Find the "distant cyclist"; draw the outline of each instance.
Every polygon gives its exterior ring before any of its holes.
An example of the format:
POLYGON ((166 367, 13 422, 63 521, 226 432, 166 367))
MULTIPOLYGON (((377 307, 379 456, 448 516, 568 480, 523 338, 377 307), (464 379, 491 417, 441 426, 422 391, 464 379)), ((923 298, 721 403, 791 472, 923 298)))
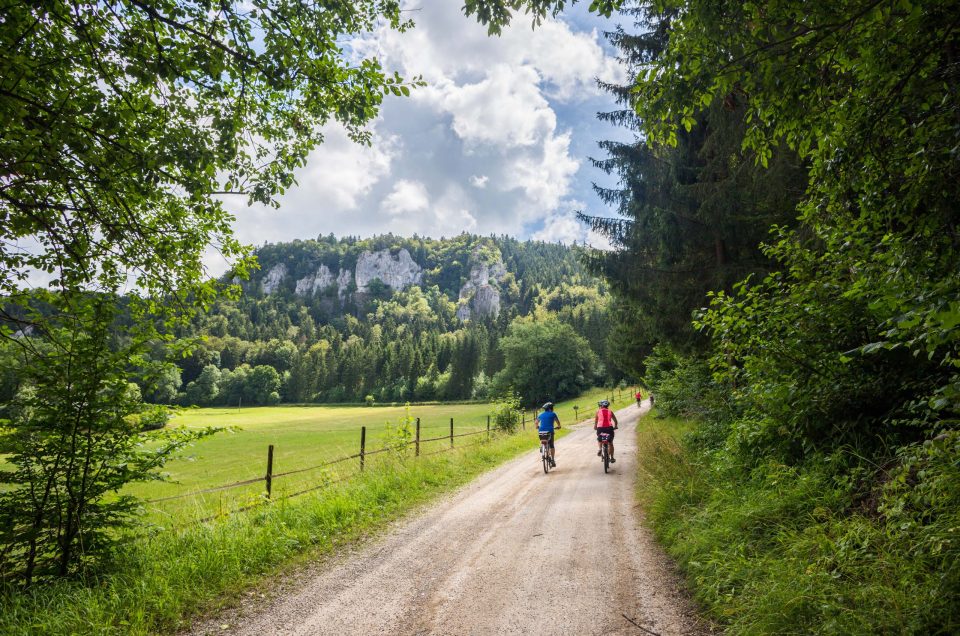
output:
POLYGON ((638 407, 640 406, 642 401, 643 397, 642 393, 640 389, 638 389, 635 395, 636 402, 638 407))
POLYGON ((598 450, 597 456, 601 455, 601 448, 600 433, 608 433, 609 447, 610 462, 615 464, 614 453, 614 446, 613 442, 614 436, 614 431, 618 426, 618 421, 613 411, 609 409, 610 403, 606 399, 599 402, 599 409, 595 416, 594 428, 597 432, 598 450))
POLYGON ((556 468, 555 457, 554 430, 562 428, 558 417, 554 411, 554 406, 552 402, 547 402, 542 406, 543 412, 538 417, 538 434, 541 439, 547 439, 549 448, 549 458, 552 466, 556 468))

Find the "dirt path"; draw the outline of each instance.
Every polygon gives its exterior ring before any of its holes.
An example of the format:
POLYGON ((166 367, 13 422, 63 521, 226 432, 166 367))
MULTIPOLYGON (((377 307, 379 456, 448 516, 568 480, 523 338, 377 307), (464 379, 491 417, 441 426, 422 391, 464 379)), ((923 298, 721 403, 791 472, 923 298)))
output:
POLYGON ((511 634, 703 634, 667 560, 639 524, 633 494, 636 456, 634 430, 637 418, 649 408, 632 406, 617 412, 621 425, 616 438, 617 462, 606 475, 596 454, 595 438, 591 426, 582 426, 557 443, 557 470, 543 475, 538 453, 531 452, 487 474, 398 527, 380 541, 339 558, 301 580, 296 589, 255 612, 249 608, 199 627, 193 634, 226 633, 247 635, 392 634, 496 635, 511 634), (624 614, 643 628, 630 624, 624 614))

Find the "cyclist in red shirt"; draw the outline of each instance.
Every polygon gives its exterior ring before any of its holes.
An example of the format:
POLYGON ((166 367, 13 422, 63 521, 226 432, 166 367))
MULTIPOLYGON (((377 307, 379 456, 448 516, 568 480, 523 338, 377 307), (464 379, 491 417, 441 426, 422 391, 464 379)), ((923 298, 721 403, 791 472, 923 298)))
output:
POLYGON ((613 442, 614 436, 614 431, 618 426, 618 421, 613 411, 609 409, 610 403, 606 400, 598 402, 600 407, 595 416, 594 428, 597 432, 598 444, 598 451, 597 455, 601 456, 601 450, 600 433, 609 433, 609 444, 610 462, 615 464, 614 453, 614 446, 613 442))
POLYGON ((638 389, 635 395, 636 401, 638 407, 640 406, 643 398, 642 392, 638 389))

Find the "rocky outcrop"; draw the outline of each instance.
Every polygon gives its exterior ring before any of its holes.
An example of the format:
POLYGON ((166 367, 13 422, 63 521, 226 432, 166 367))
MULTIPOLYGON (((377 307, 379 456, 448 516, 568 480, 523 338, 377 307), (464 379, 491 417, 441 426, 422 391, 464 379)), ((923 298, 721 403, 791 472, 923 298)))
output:
POLYGON ((492 283, 502 282, 506 277, 507 271, 502 261, 498 260, 492 263, 476 262, 472 264, 468 280, 461 288, 459 294, 459 305, 457 311, 457 317, 462 321, 473 318, 492 317, 498 316, 500 309, 500 295, 498 290, 492 283))
POLYGON ((353 279, 351 271, 348 269, 342 269, 339 273, 336 281, 338 288, 338 295, 342 300, 348 292, 350 284, 353 279))
POLYGON ((302 296, 311 296, 333 285, 336 281, 332 273, 326 265, 321 265, 318 270, 314 275, 305 277, 297 281, 295 289, 296 294, 302 296))
POLYGON ((368 284, 374 279, 378 279, 396 291, 412 285, 419 285, 422 281, 422 268, 412 258, 406 249, 401 249, 394 257, 389 250, 382 250, 375 252, 363 252, 357 261, 355 281, 359 292, 366 292, 368 284))
POLYGON ((278 263, 269 270, 263 279, 261 283, 264 294, 271 294, 278 290, 287 275, 287 270, 286 265, 282 263, 278 263))

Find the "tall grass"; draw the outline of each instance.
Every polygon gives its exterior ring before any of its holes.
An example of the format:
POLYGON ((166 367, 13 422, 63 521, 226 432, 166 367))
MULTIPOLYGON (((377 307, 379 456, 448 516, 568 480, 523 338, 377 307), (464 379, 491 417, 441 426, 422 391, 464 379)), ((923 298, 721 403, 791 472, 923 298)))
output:
POLYGON ((928 516, 903 517, 883 503, 896 504, 895 481, 870 485, 875 499, 863 500, 864 484, 837 476, 851 471, 838 471, 836 462, 850 460, 840 456, 820 457, 794 467, 767 461, 747 472, 730 462, 721 450, 707 450, 684 442, 683 433, 697 426, 689 421, 643 418, 639 426, 640 464, 638 491, 656 535, 683 569, 699 602, 733 634, 960 634, 960 589, 955 545, 960 536, 960 511, 944 509, 935 522, 928 516))

